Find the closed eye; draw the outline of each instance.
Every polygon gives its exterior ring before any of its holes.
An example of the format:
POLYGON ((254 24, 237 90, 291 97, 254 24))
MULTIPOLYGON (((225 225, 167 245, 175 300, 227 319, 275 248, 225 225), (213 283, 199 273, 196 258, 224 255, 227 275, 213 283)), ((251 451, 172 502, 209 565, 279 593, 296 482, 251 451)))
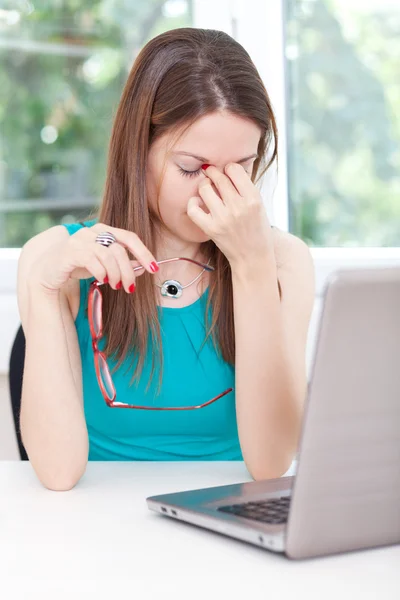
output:
MULTIPOLYGON (((180 167, 178 167, 179 170, 182 175, 186 177, 194 177, 202 172, 203 172, 201 168, 194 171, 189 171, 185 170, 180 167)), ((252 173, 250 173, 245 169, 249 176, 252 173)))
POLYGON ((193 177, 197 175, 201 172, 201 168, 197 170, 193 171, 188 171, 183 169, 179 167, 179 170, 183 176, 189 177, 193 177))

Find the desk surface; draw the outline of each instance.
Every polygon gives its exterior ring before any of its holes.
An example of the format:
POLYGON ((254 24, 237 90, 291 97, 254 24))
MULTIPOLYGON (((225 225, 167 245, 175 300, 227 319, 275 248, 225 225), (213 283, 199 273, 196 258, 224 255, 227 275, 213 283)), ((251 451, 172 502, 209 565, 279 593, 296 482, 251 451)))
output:
POLYGON ((136 600, 159 599, 194 599, 214 600, 218 598, 270 598, 273 591, 280 600, 304 598, 308 600, 381 599, 400 599, 400 545, 297 562, 233 539, 164 517, 148 510, 145 500, 146 496, 252 480, 242 462, 90 462, 83 478, 73 490, 66 492, 53 492, 43 488, 28 462, 0 462, 0 597, 9 600, 35 598, 58 600, 74 598, 118 600, 129 597, 136 600))

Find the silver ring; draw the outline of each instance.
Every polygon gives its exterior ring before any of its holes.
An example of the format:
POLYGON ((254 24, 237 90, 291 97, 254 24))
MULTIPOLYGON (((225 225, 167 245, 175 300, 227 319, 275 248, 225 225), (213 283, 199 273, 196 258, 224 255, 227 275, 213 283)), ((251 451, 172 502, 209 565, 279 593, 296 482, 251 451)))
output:
POLYGON ((108 232, 103 232, 99 234, 98 234, 95 240, 97 244, 98 243, 106 247, 110 246, 113 243, 117 241, 115 237, 112 233, 108 232))

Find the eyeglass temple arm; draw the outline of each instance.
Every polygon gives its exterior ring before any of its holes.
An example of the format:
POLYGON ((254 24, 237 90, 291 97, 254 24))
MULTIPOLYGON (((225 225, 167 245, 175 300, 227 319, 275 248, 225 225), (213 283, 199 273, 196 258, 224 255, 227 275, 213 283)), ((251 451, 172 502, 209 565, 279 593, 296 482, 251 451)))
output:
MULTIPOLYGON (((162 261, 157 261, 157 264, 159 264, 176 261, 183 260, 185 260, 193 263, 203 268, 208 271, 213 271, 216 269, 210 265, 206 265, 195 260, 184 257, 175 257, 175 258, 160 260, 162 261)), ((90 285, 94 286, 99 287, 105 283, 103 282, 97 281, 95 281, 90 285)), ((134 272, 145 268, 141 265, 138 266, 133 268, 134 272)))
MULTIPOLYGON (((185 260, 197 265, 207 270, 208 271, 213 271, 216 269, 210 265, 206 265, 197 261, 196 260, 185 257, 175 257, 175 258, 160 260, 162 261, 157 261, 157 264, 161 264, 174 261, 185 260)), ((133 270, 136 271, 144 268, 141 264, 140 266, 134 267, 133 270)))

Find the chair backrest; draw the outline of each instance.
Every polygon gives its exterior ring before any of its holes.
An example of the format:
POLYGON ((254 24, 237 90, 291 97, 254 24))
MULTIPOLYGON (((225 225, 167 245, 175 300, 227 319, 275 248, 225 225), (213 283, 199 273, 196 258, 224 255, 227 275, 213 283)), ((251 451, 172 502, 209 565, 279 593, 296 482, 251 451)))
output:
POLYGON ((28 456, 22 442, 20 427, 20 412, 21 402, 22 384, 25 356, 25 338, 22 325, 20 325, 15 338, 10 355, 9 370, 9 385, 12 410, 18 446, 21 458, 21 460, 29 460, 28 456))

